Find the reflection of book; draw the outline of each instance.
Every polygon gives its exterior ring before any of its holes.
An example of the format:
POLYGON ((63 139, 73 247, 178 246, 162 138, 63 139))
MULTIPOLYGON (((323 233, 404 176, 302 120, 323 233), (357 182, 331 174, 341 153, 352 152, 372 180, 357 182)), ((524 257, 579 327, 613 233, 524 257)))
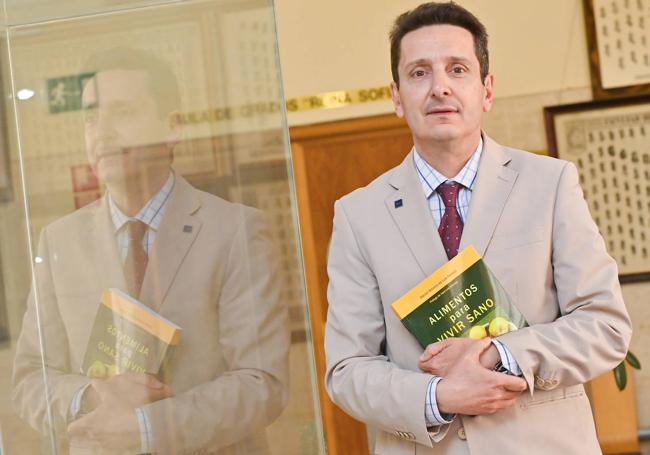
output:
POLYGON ((163 364, 170 356, 172 348, 179 342, 182 329, 119 289, 111 288, 103 292, 80 372, 91 377, 105 378, 116 374, 128 372, 146 373, 160 375, 163 364))
POLYGON ((423 346, 451 337, 467 336, 478 339, 488 336, 498 336, 509 331, 525 326, 526 322, 521 314, 513 304, 503 288, 478 254, 474 247, 470 246, 426 278, 391 305, 393 309, 402 322, 423 346))

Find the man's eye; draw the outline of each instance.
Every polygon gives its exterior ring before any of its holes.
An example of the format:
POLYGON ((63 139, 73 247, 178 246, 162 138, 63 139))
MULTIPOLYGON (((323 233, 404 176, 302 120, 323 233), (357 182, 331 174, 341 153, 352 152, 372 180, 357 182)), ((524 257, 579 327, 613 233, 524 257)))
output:
POLYGON ((417 70, 413 72, 413 76, 416 77, 422 77, 426 74, 424 70, 417 70))
POLYGON ((452 72, 456 74, 461 74, 466 72, 466 69, 462 66, 455 66, 452 68, 452 72))
POLYGON ((92 124, 96 123, 97 117, 97 113, 94 111, 85 111, 83 115, 83 119, 86 124, 92 124))
POLYGON ((115 108, 113 114, 119 116, 130 116, 134 114, 136 110, 136 108, 132 106, 120 106, 115 108))

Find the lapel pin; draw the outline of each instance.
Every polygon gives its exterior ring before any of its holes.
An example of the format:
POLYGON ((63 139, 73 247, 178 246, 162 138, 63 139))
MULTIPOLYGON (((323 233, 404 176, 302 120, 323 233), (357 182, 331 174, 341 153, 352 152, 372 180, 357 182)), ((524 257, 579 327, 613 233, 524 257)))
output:
POLYGON ((394 202, 394 206, 395 208, 399 208, 403 206, 403 200, 401 199, 399 199, 394 202))
POLYGON ((190 225, 184 225, 183 230, 184 233, 191 233, 193 229, 194 228, 190 225))

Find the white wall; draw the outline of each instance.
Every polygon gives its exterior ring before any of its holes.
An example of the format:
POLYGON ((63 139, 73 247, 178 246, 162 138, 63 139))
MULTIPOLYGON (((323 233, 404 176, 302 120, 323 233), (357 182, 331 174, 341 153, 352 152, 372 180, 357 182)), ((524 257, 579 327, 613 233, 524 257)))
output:
MULTIPOLYGON (((313 95, 324 92, 355 89, 387 85, 391 79, 388 34, 395 16, 418 5, 420 1, 406 0, 331 0, 326 2, 311 0, 276 0, 276 14, 286 98, 313 95)), ((459 3, 477 15, 485 24, 490 36, 491 70, 496 76, 496 98, 506 98, 590 86, 586 43, 581 0, 550 0, 542 2, 535 0, 460 0, 459 3)), ((357 106, 290 114, 290 124, 303 124, 390 112, 393 108, 387 101, 357 106)))

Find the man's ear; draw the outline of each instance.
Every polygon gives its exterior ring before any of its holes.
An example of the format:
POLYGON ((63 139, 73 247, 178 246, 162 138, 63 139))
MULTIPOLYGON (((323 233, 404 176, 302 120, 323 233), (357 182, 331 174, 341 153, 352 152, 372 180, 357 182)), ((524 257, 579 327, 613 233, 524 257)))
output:
POLYGON ((484 87, 485 93, 483 103, 483 111, 486 112, 490 111, 494 98, 494 90, 495 78, 493 74, 489 73, 485 78, 484 83, 484 87))
POLYGON ((404 118, 404 111, 403 111, 399 94, 399 89, 395 81, 391 81, 390 85, 391 93, 392 100, 396 114, 400 118, 404 118))
POLYGON ((169 114, 169 131, 167 137, 166 143, 170 149, 174 147, 181 140, 183 132, 183 128, 182 115, 180 111, 174 111, 169 114))

